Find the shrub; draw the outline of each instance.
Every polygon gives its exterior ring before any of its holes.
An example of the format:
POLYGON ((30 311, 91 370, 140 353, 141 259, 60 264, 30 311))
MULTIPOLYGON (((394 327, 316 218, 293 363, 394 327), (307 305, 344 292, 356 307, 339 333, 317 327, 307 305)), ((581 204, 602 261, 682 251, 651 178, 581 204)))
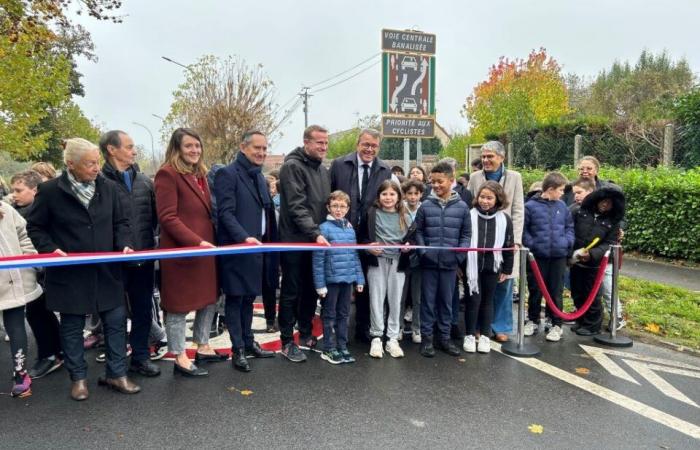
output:
MULTIPOLYGON (((667 168, 645 169, 621 169, 604 166, 601 170, 600 179, 613 181, 622 187, 625 193, 627 205, 626 219, 627 225, 624 242, 625 248, 672 258, 677 258, 700 261, 700 169, 686 170, 667 168)), ((525 192, 532 182, 542 180, 547 171, 539 169, 531 170, 518 170, 523 175, 523 185, 525 192)), ((578 175, 571 166, 558 169, 572 181, 578 175)))

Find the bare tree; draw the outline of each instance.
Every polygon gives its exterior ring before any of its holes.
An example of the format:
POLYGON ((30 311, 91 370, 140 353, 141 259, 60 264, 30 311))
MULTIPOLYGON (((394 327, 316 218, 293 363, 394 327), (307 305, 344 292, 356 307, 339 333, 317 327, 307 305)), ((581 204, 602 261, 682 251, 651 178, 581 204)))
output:
POLYGON ((275 117, 275 88, 273 83, 264 73, 261 65, 251 67, 241 58, 232 56, 222 59, 207 54, 194 64, 189 66, 185 72, 186 79, 174 93, 174 99, 162 130, 166 143, 172 130, 178 127, 190 127, 200 134, 205 146, 205 159, 207 163, 226 163, 232 160, 245 131, 255 128, 268 135, 268 139, 273 140, 276 136, 278 122, 275 117))

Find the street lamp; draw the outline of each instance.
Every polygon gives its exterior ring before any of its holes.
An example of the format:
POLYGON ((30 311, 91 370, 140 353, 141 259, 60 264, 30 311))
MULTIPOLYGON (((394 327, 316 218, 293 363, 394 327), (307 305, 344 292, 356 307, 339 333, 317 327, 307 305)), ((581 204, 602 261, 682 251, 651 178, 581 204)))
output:
POLYGON ((161 56, 161 58, 171 63, 175 64, 184 68, 190 70, 190 67, 188 66, 173 60, 165 56, 161 56))
POLYGON ((143 128, 147 131, 150 136, 151 142, 151 148, 152 164, 154 170, 155 168, 156 162, 154 146, 154 140, 153 135, 148 127, 140 123, 136 122, 132 122, 132 124, 139 126, 143 128))

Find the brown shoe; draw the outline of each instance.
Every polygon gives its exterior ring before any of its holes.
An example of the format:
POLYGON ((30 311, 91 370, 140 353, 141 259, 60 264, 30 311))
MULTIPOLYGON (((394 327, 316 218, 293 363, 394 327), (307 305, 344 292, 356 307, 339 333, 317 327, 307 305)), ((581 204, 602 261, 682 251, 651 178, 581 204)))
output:
POLYGON ((498 342, 503 343, 508 341, 509 340, 507 335, 502 333, 497 333, 495 336, 495 340, 498 342))
POLYGON ((87 399, 89 395, 86 378, 81 380, 73 381, 71 391, 71 395, 70 393, 72 399, 78 401, 82 401, 87 399))
POLYGON ((112 378, 100 377, 98 380, 98 384, 102 386, 107 386, 121 393, 126 394, 134 394, 140 392, 140 387, 134 383, 125 376, 116 378, 112 378))

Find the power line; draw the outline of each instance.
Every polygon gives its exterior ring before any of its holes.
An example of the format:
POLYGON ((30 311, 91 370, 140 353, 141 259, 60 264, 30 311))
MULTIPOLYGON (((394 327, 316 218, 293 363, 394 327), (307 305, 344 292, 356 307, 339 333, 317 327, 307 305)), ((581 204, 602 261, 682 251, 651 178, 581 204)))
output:
POLYGON ((380 60, 360 71, 350 76, 339 81, 328 86, 327 86, 312 92, 315 94, 331 88, 343 83, 365 72, 371 68, 377 65, 382 61, 380 60))
POLYGON ((381 54, 381 52, 378 52, 370 57, 355 65, 333 76, 313 84, 308 86, 309 89, 318 86, 336 78, 366 63, 381 54))
POLYGON ((296 99, 297 100, 290 108, 287 112, 287 114, 280 120, 275 128, 278 129, 286 122, 299 107, 302 103, 302 98, 297 96, 296 99))

